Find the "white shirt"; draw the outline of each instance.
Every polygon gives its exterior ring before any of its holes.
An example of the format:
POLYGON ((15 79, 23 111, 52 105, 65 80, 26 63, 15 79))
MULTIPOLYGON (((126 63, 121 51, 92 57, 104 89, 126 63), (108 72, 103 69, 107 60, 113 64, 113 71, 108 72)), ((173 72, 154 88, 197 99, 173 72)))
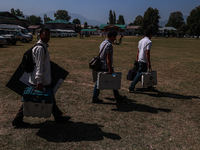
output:
POLYGON ((139 41, 138 45, 139 53, 138 58, 138 62, 141 62, 148 63, 146 56, 146 51, 151 49, 152 43, 152 41, 147 37, 145 37, 139 41))
POLYGON ((101 69, 105 69, 104 70, 108 69, 107 58, 106 56, 109 54, 111 54, 111 67, 113 63, 113 49, 112 42, 110 40, 106 39, 101 43, 99 48, 100 48, 99 52, 102 50, 101 56, 100 54, 101 65, 101 69), (103 51, 102 49, 104 47, 103 51))
POLYGON ((40 40, 36 43, 40 43, 46 48, 46 52, 45 49, 41 46, 39 45, 34 47, 32 50, 33 62, 36 64, 33 71, 30 75, 29 77, 29 81, 32 85, 36 85, 40 83, 44 85, 49 85, 51 82, 51 71, 50 60, 49 53, 47 49, 48 46, 42 41, 40 40))

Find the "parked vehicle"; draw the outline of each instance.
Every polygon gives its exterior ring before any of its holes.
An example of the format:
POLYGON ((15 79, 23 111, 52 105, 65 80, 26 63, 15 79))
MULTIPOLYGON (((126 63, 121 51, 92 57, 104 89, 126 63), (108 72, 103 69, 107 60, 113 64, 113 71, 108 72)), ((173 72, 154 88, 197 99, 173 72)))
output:
POLYGON ((7 30, 11 30, 18 31, 25 35, 29 35, 27 36, 31 37, 31 41, 33 39, 33 35, 30 33, 29 33, 27 29, 23 27, 18 25, 4 24, 0 24, 0 29, 7 30))
POLYGON ((0 36, 0 47, 1 47, 6 44, 6 41, 4 37, 2 36, 0 36))
POLYGON ((24 34, 17 30, 4 30, 5 32, 9 34, 13 34, 17 40, 22 41, 24 43, 26 43, 32 40, 32 37, 29 35, 24 34))
POLYGON ((8 45, 12 45, 10 44, 15 45, 16 45, 17 40, 13 34, 5 34, 7 33, 3 30, 0 30, 0 36, 3 36, 6 40, 6 44, 8 45))

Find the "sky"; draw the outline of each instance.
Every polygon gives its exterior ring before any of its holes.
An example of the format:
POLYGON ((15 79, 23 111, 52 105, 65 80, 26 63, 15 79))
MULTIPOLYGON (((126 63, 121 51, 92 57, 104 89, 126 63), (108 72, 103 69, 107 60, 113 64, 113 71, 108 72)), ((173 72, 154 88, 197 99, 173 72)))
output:
MULTIPOLYGON (((124 15, 125 23, 128 24, 131 22, 133 22, 138 15, 144 15, 144 12, 150 7, 159 9, 160 21, 167 20, 172 12, 179 11, 183 12, 183 16, 189 16, 191 10, 200 5, 200 0, 0 0, 0 11, 9 11, 10 13, 11 8, 18 9, 22 11, 24 15, 37 15, 49 12, 50 11, 65 10, 71 13, 79 14, 89 19, 92 19, 106 23, 108 22, 109 14, 109 10, 115 11, 117 19, 119 15, 124 15)), ((69 20, 72 21, 74 20, 69 20)))

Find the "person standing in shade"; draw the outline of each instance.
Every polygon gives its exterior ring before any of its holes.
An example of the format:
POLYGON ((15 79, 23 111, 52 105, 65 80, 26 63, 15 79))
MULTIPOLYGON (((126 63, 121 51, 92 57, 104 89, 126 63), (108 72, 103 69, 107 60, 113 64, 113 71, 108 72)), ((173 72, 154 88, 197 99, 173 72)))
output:
MULTIPOLYGON (((39 41, 37 43, 42 45, 36 45, 32 50, 32 54, 33 60, 35 64, 34 70, 30 73, 29 80, 30 84, 38 90, 43 91, 43 88, 52 90, 53 89, 51 86, 51 70, 49 53, 47 47, 48 49, 48 43, 50 39, 50 30, 47 28, 42 28, 39 35, 40 37, 39 41)), ((70 118, 71 117, 61 115, 63 114, 56 104, 55 97, 54 98, 52 113, 55 119, 55 122, 59 123, 63 123, 68 121, 70 118)), ((24 116, 23 113, 23 104, 12 122, 12 124, 15 128, 22 127, 28 127, 30 124, 23 121, 24 116)))
POLYGON ((152 32, 151 30, 147 30, 145 33, 145 37, 139 41, 138 46, 138 52, 136 60, 139 64, 139 69, 129 88, 129 92, 132 93, 133 93, 136 85, 141 79, 142 72, 147 72, 148 67, 151 71, 150 55, 150 50, 152 45, 152 41, 150 40, 152 36, 152 32))
MULTIPOLYGON (((107 38, 100 44, 100 52, 102 49, 102 52, 100 56, 101 66, 101 67, 100 71, 105 72, 109 72, 107 73, 112 74, 114 72, 113 67, 113 48, 112 43, 115 41, 118 34, 117 32, 111 31, 107 34, 107 38)), ((93 92, 92 102, 95 103, 103 103, 103 101, 98 98, 100 91, 101 90, 97 89, 97 81, 96 83, 93 92)), ((124 101, 124 97, 119 94, 118 90, 115 90, 113 89, 114 96, 117 102, 119 103, 124 101)))

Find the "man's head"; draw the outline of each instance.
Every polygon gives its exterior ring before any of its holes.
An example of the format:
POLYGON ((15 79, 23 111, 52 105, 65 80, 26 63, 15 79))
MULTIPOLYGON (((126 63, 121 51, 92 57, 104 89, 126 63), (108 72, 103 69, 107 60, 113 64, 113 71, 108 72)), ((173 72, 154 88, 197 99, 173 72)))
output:
POLYGON ((152 30, 151 29, 147 29, 145 32, 145 36, 149 37, 150 39, 152 36, 152 30))
POLYGON ((118 34, 118 33, 114 31, 110 31, 109 33, 108 31, 107 38, 113 42, 115 41, 118 34))
POLYGON ((40 31, 40 38, 43 42, 47 44, 49 42, 50 38, 50 30, 47 28, 42 28, 40 31))

